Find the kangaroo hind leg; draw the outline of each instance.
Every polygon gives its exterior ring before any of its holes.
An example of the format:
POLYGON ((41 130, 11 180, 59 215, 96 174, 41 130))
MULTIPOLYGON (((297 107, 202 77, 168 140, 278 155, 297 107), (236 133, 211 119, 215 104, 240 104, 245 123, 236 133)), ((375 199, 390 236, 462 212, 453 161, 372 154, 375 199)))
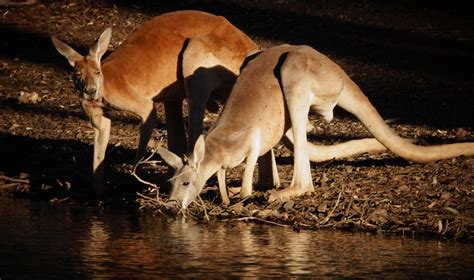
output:
POLYGON ((314 191, 311 175, 310 162, 307 150, 307 139, 306 130, 312 97, 311 86, 307 83, 303 82, 302 76, 307 74, 303 72, 298 73, 298 78, 295 77, 293 64, 299 61, 290 61, 292 57, 290 53, 281 70, 281 81, 285 100, 287 105, 291 123, 294 143, 294 168, 292 181, 289 188, 279 191, 275 191, 270 194, 269 201, 273 201, 278 199, 282 200, 289 197, 301 195, 305 193, 314 191))
POLYGON ((246 165, 243 176, 242 181, 242 186, 240 194, 241 199, 251 195, 252 193, 253 175, 260 151, 261 139, 260 131, 258 129, 253 131, 249 135, 250 137, 246 140, 250 142, 249 144, 249 148, 246 159, 246 165))

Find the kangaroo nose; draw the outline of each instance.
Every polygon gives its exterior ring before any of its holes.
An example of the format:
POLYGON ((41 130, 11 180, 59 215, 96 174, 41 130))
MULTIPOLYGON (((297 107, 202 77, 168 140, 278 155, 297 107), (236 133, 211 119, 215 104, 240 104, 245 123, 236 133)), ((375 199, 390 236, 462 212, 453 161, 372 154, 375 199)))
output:
POLYGON ((87 87, 85 88, 85 92, 87 95, 91 95, 92 96, 96 94, 97 90, 97 88, 95 87, 87 87))
POLYGON ((171 199, 167 202, 167 206, 171 208, 180 209, 186 209, 188 205, 184 201, 174 200, 176 199, 171 199))
POLYGON ((98 92, 96 87, 95 86, 93 87, 85 87, 84 90, 83 95, 84 93, 84 98, 89 100, 93 100, 98 99, 98 92))
POLYGON ((177 201, 175 200, 169 200, 166 205, 172 208, 179 208, 179 205, 177 201))

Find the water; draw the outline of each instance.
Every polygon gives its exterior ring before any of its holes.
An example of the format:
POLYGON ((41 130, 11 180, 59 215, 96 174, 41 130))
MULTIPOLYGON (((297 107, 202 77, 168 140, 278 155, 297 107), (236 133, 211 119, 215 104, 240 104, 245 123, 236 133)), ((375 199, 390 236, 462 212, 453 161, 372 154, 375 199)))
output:
POLYGON ((457 278, 474 279, 474 244, 450 243, 429 240, 344 233, 335 231, 308 231, 294 232, 290 229, 273 226, 239 222, 220 222, 209 225, 192 222, 184 222, 144 213, 65 206, 52 206, 48 203, 25 200, 0 198, 0 279, 32 278, 118 278, 235 277, 269 277, 284 276, 372 278, 457 278))

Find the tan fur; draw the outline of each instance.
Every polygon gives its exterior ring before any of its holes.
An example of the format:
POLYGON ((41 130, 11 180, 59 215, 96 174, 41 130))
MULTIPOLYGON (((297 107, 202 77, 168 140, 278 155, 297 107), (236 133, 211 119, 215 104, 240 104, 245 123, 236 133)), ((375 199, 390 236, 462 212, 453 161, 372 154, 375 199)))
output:
POLYGON ((189 145, 193 147, 195 140, 202 132, 202 124, 204 109, 211 91, 220 88, 230 89, 247 53, 257 50, 256 44, 242 32, 222 17, 198 11, 180 11, 161 15, 146 23, 138 29, 115 51, 102 62, 100 58, 105 53, 110 39, 110 29, 106 30, 99 38, 97 43, 92 46, 87 56, 83 56, 53 36, 52 41, 59 52, 66 57, 77 72, 77 78, 86 85, 83 89, 81 100, 84 110, 90 116, 95 133, 93 171, 94 169, 94 187, 98 195, 102 195, 103 189, 102 176, 103 161, 110 132, 110 120, 103 116, 102 108, 106 105, 114 108, 131 112, 139 116, 141 121, 139 146, 136 155, 136 161, 144 155, 151 134, 156 116, 153 101, 163 101, 165 105, 169 149, 179 154, 185 154, 187 144, 182 115, 182 101, 186 96, 189 100, 189 145))
MULTIPOLYGON (((176 168, 171 196, 184 208, 197 196, 210 176, 218 171, 219 176, 220 190, 224 203, 229 201, 223 184, 226 168, 231 168, 246 160, 246 166, 242 182, 241 197, 249 196, 252 191, 252 178, 255 165, 259 156, 267 156, 267 165, 272 164, 271 169, 266 167, 267 175, 274 178, 262 178, 274 183, 279 181, 275 164, 268 160, 268 153, 285 136, 285 132, 290 133, 294 144, 294 172, 290 187, 280 191, 272 191, 269 201, 303 194, 314 190, 310 171, 311 147, 306 138, 307 115, 310 109, 316 111, 328 121, 332 120, 334 107, 338 105, 354 114, 380 142, 393 152, 411 161, 424 162, 464 155, 474 155, 474 143, 462 143, 427 147, 417 146, 398 136, 388 127, 364 94, 339 66, 322 54, 307 46, 283 45, 266 50, 248 64, 237 80, 223 112, 216 124, 205 137, 198 140, 189 161, 183 165, 179 158, 163 149, 158 150, 164 159, 176 168)), ((363 139, 340 144, 338 148, 320 149, 321 152, 336 156, 350 154, 350 147, 362 152, 376 146, 375 139, 363 139)))

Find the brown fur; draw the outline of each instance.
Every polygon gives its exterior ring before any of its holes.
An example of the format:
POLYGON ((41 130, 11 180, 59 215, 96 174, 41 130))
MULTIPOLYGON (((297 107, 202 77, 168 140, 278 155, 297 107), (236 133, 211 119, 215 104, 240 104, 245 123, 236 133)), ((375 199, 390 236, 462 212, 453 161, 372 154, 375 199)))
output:
POLYGON ((56 38, 52 38, 54 44, 60 53, 66 57, 79 73, 78 78, 86 84, 82 103, 86 112, 95 112, 90 115, 96 134, 94 148, 94 186, 98 195, 102 195, 103 190, 102 175, 102 165, 110 131, 110 121, 102 115, 101 105, 105 104, 118 109, 132 112, 139 116, 142 122, 136 160, 143 156, 152 131, 155 118, 153 101, 164 101, 165 105, 169 148, 175 152, 185 154, 187 144, 182 115, 182 101, 185 97, 190 100, 189 113, 189 142, 192 147, 197 136, 201 134, 204 109, 211 91, 220 88, 230 88, 247 53, 258 49, 256 44, 242 32, 222 17, 198 11, 180 11, 162 15, 151 20, 138 29, 115 51, 101 63, 100 58, 107 48, 110 37, 110 30, 106 30, 92 47, 88 55, 84 57, 56 38))

